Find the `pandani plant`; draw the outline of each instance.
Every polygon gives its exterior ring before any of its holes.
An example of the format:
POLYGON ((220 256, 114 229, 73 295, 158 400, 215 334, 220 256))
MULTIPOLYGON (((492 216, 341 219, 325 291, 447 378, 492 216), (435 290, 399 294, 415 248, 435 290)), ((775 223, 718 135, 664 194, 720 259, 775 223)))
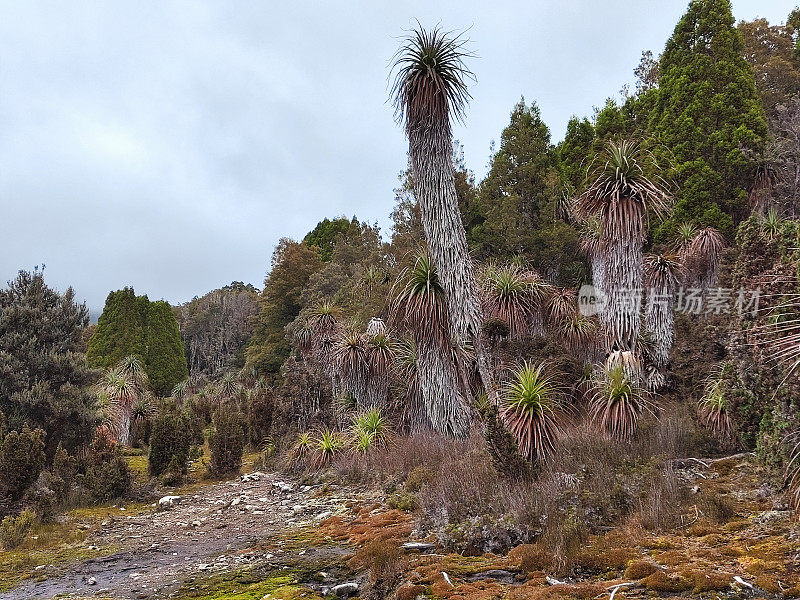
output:
MULTIPOLYGON (((398 121, 403 125, 409 144, 409 156, 415 194, 419 204, 426 241, 441 283, 450 335, 460 342, 468 340, 474 348, 479 372, 484 388, 491 397, 497 399, 491 375, 488 356, 483 344, 478 290, 460 211, 455 183, 452 122, 463 120, 470 96, 466 82, 475 77, 464 62, 472 54, 466 50, 467 39, 437 28, 426 29, 418 25, 404 40, 393 61, 394 80, 391 92, 398 121)), ((463 422, 456 428, 463 432, 469 425, 463 422)))
POLYGON ((697 406, 697 411, 700 422, 707 429, 718 439, 728 445, 732 444, 736 435, 736 429, 735 424, 730 414, 730 401, 721 375, 724 367, 720 367, 715 370, 706 382, 704 393, 697 406))
POLYGON ((555 452, 558 440, 562 433, 562 426, 565 416, 564 394, 553 378, 545 374, 546 367, 544 363, 524 362, 512 372, 511 377, 504 390, 501 418, 516 440, 521 454, 532 461, 543 461, 555 452))
POLYGON ((674 339, 674 318, 676 289, 683 277, 684 267, 674 256, 662 255, 647 255, 644 260, 644 279, 646 296, 644 314, 644 328, 652 337, 652 348, 648 353, 653 369, 647 381, 648 388, 654 391, 661 389, 666 383, 665 373, 674 339))
POLYGON ((414 342, 417 375, 425 411, 432 428, 445 435, 462 438, 468 435, 471 423, 471 415, 457 364, 455 364, 452 341, 450 337, 444 292, 430 256, 423 251, 418 253, 412 267, 404 270, 393 287, 390 313, 397 329, 409 331, 414 342))
POLYGON ((548 288, 539 275, 512 263, 500 266, 488 265, 482 272, 483 287, 483 315, 485 320, 498 319, 507 324, 509 337, 517 339, 528 335, 543 333, 542 313, 545 296, 548 288))
POLYGON ((610 360, 601 368, 596 371, 591 383, 591 395, 588 408, 590 423, 604 435, 612 439, 626 442, 631 440, 636 432, 639 421, 647 406, 646 392, 642 387, 635 373, 635 369, 624 360, 610 360))
POLYGON ((646 233, 647 219, 649 212, 662 217, 671 205, 671 199, 666 182, 657 175, 651 177, 647 174, 657 172, 657 166, 650 153, 643 151, 636 142, 627 140, 613 141, 607 143, 605 149, 588 171, 588 185, 576 202, 576 208, 584 219, 595 218, 600 222, 600 251, 603 257, 604 273, 602 277, 606 307, 600 314, 610 349, 636 351, 636 342, 640 326, 640 313, 637 300, 632 295, 642 288, 642 250, 646 233))

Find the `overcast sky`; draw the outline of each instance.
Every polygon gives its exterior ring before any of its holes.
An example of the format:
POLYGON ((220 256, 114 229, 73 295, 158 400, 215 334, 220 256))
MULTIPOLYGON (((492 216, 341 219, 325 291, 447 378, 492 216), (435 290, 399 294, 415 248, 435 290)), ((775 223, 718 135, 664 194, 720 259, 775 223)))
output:
MULTIPOLYGON (((469 62, 477 77, 465 127, 456 128, 470 167, 480 176, 485 173, 491 140, 497 139, 520 95, 537 102, 557 142, 571 114, 585 116, 628 82, 644 48, 659 53, 687 4, 685 0, 542 0, 514 3, 484 1, 383 3, 373 2, 35 2, 0 1, 0 202, 1 208, 0 281, 12 279, 18 270, 46 264, 46 281, 62 290, 70 284, 93 311, 101 309, 108 291, 129 285, 153 299, 181 302, 237 279, 261 287, 275 243, 283 236, 299 238, 325 216, 348 215, 380 224, 387 233, 397 175, 406 163, 406 143, 386 101, 388 64, 401 36, 415 21, 468 31, 478 58, 469 62)), ((733 0, 735 18, 783 22, 796 0, 733 0)))

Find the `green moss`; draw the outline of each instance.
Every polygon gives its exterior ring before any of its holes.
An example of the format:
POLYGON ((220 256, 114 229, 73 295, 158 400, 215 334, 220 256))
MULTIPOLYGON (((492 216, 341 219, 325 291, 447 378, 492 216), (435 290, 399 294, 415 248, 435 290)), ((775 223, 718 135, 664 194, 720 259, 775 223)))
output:
POLYGON ((263 577, 254 570, 250 569, 215 575, 205 579, 191 579, 183 584, 181 588, 175 592, 173 597, 178 599, 189 598, 200 600, 260 600, 264 598, 279 600, 293 600, 301 597, 305 599, 312 600, 321 598, 307 588, 299 584, 294 573, 284 572, 263 577))

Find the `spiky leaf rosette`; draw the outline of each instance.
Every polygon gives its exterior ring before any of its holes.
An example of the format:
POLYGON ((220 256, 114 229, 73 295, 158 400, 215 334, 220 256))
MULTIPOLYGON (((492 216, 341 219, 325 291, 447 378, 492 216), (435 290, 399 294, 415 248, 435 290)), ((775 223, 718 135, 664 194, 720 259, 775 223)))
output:
POLYGON ((483 275, 483 288, 484 294, 483 311, 485 320, 500 319, 508 325, 510 337, 517 338, 529 334, 540 324, 542 304, 545 296, 545 285, 539 276, 512 264, 486 268, 483 275))
POLYGON ((429 256, 422 252, 417 256, 414 267, 402 273, 395 287, 391 310, 393 321, 400 328, 406 328, 411 331, 416 349, 416 370, 426 414, 433 428, 443 434, 458 437, 466 437, 470 427, 470 414, 458 368, 450 338, 443 292, 437 273, 429 256))
POLYGON ((464 64, 466 40, 437 29, 426 30, 420 26, 407 37, 395 57, 394 66, 395 77, 392 92, 398 117, 404 124, 409 143, 409 156, 416 197, 419 203, 426 240, 440 279, 447 308, 446 315, 450 328, 450 335, 460 340, 471 340, 474 345, 482 382, 491 397, 495 395, 487 354, 483 346, 479 297, 458 202, 452 151, 453 143, 450 118, 462 118, 469 96, 466 82, 472 75, 464 64))
POLYGON ((549 324, 558 330, 563 327, 564 323, 572 318, 578 311, 576 295, 574 290, 567 288, 560 288, 556 287, 551 289, 547 302, 547 313, 549 324))
POLYGON ((610 438, 622 441, 630 441, 635 434, 639 420, 646 407, 646 400, 645 391, 638 382, 621 363, 614 363, 608 364, 594 376, 592 384, 593 393, 589 403, 589 412, 590 420, 597 429, 610 438))
POLYGON ((557 441, 561 433, 561 422, 564 418, 563 394, 552 378, 545 374, 545 365, 526 362, 514 371, 505 389, 503 406, 501 414, 503 420, 516 439, 521 453, 532 461, 545 459, 555 451, 557 441))
POLYGON ((666 367, 674 340, 674 316, 675 292, 678 284, 683 278, 684 268, 673 256, 657 255, 647 255, 644 260, 644 280, 646 291, 645 318, 645 329, 652 337, 653 347, 650 353, 650 359, 658 372, 657 376, 653 380, 652 389, 659 389, 666 381, 663 371, 666 367))
POLYGON ((346 444, 344 439, 339 432, 328 429, 324 429, 320 431, 312 442, 313 453, 310 461, 314 468, 319 469, 330 464, 337 455, 344 449, 346 444))
POLYGON ((597 341, 598 330, 596 321, 593 320, 578 312, 576 312, 561 323, 560 335, 569 349, 574 352, 578 352, 583 351, 584 355, 591 353, 597 341))
POLYGON ((759 228, 762 236, 769 241, 773 241, 779 235, 782 224, 782 220, 778 212, 775 208, 771 208, 760 218, 759 228))
POLYGON ((387 443, 390 433, 390 427, 388 422, 379 409, 371 409, 355 416, 353 420, 352 431, 355 439, 363 438, 365 436, 369 436, 370 447, 383 446, 387 443))
POLYGON ((659 176, 652 179, 646 174, 658 170, 651 155, 641 150, 636 141, 608 141, 603 153, 589 170, 589 185, 577 201, 576 206, 582 215, 599 219, 602 229, 602 251, 605 271, 603 281, 606 305, 601 315, 611 348, 635 350, 640 322, 638 303, 634 295, 642 286, 642 250, 646 229, 647 215, 651 212, 660 217, 666 213, 671 205, 671 199, 665 182, 659 176))
POLYGON ((700 400, 697 407, 698 415, 701 424, 712 432, 715 437, 728 444, 732 442, 736 431, 735 425, 730 415, 730 403, 725 390, 723 382, 717 377, 712 377, 707 382, 704 395, 700 400))
POLYGON ((369 366, 366 345, 364 338, 356 329, 346 329, 337 340, 333 352, 333 359, 343 391, 353 397, 360 408, 366 400, 366 385, 369 366))
POLYGON ((688 250, 692 242, 698 231, 696 226, 690 222, 683 222, 678 225, 676 233, 676 238, 674 244, 675 254, 682 263, 688 254, 688 250))
POLYGON ((394 358, 392 373, 400 392, 398 397, 401 428, 410 433, 418 433, 430 429, 430 424, 425 409, 422 396, 422 391, 418 373, 418 360, 416 346, 412 339, 402 339, 396 346, 394 350, 394 358))
POLYGON ((446 123, 449 131, 450 117, 463 121, 466 106, 471 98, 467 85, 468 78, 474 80, 474 75, 466 66, 464 59, 473 55, 466 48, 467 40, 461 36, 446 32, 437 27, 429 31, 419 26, 409 34, 395 56, 393 69, 395 77, 391 93, 393 98, 397 117, 405 125, 407 132, 433 128, 437 129, 446 123))
POLYGON ((431 257, 427 253, 421 252, 416 257, 413 267, 405 270, 399 276, 392 293, 391 315, 394 323, 399 327, 406 327, 414 332, 415 339, 424 339, 428 342, 444 346, 448 339, 446 310, 443 290, 431 257))
MULTIPOLYGON (((390 374, 393 360, 393 344, 385 332, 367 337, 367 368, 366 401, 367 405, 373 407, 381 407, 385 405, 388 397, 388 390, 390 374)), ((384 325, 383 332, 387 331, 384 325)))
POLYGON ((677 257, 685 265, 688 280, 704 289, 715 285, 721 255, 725 245, 724 238, 718 230, 712 227, 708 227, 698 231, 692 239, 685 251, 677 257))

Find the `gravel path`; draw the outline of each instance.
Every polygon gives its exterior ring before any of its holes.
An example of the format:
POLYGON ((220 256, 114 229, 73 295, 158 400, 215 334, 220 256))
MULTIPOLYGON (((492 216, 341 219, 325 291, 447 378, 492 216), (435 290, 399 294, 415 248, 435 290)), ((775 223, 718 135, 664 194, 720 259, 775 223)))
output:
POLYGON ((92 533, 85 542, 89 546, 121 548, 115 554, 63 567, 47 567, 42 574, 53 576, 38 582, 28 581, 13 590, 0 595, 3 600, 49 599, 58 594, 68 596, 137 599, 166 597, 188 578, 275 560, 279 562, 288 551, 282 549, 280 534, 290 528, 317 523, 334 513, 343 511, 347 499, 335 494, 317 498, 314 489, 272 474, 254 473, 237 480, 207 485, 178 499, 172 507, 165 510, 157 507, 139 514, 104 521, 100 529, 92 533), (254 547, 271 547, 265 552, 254 547))

